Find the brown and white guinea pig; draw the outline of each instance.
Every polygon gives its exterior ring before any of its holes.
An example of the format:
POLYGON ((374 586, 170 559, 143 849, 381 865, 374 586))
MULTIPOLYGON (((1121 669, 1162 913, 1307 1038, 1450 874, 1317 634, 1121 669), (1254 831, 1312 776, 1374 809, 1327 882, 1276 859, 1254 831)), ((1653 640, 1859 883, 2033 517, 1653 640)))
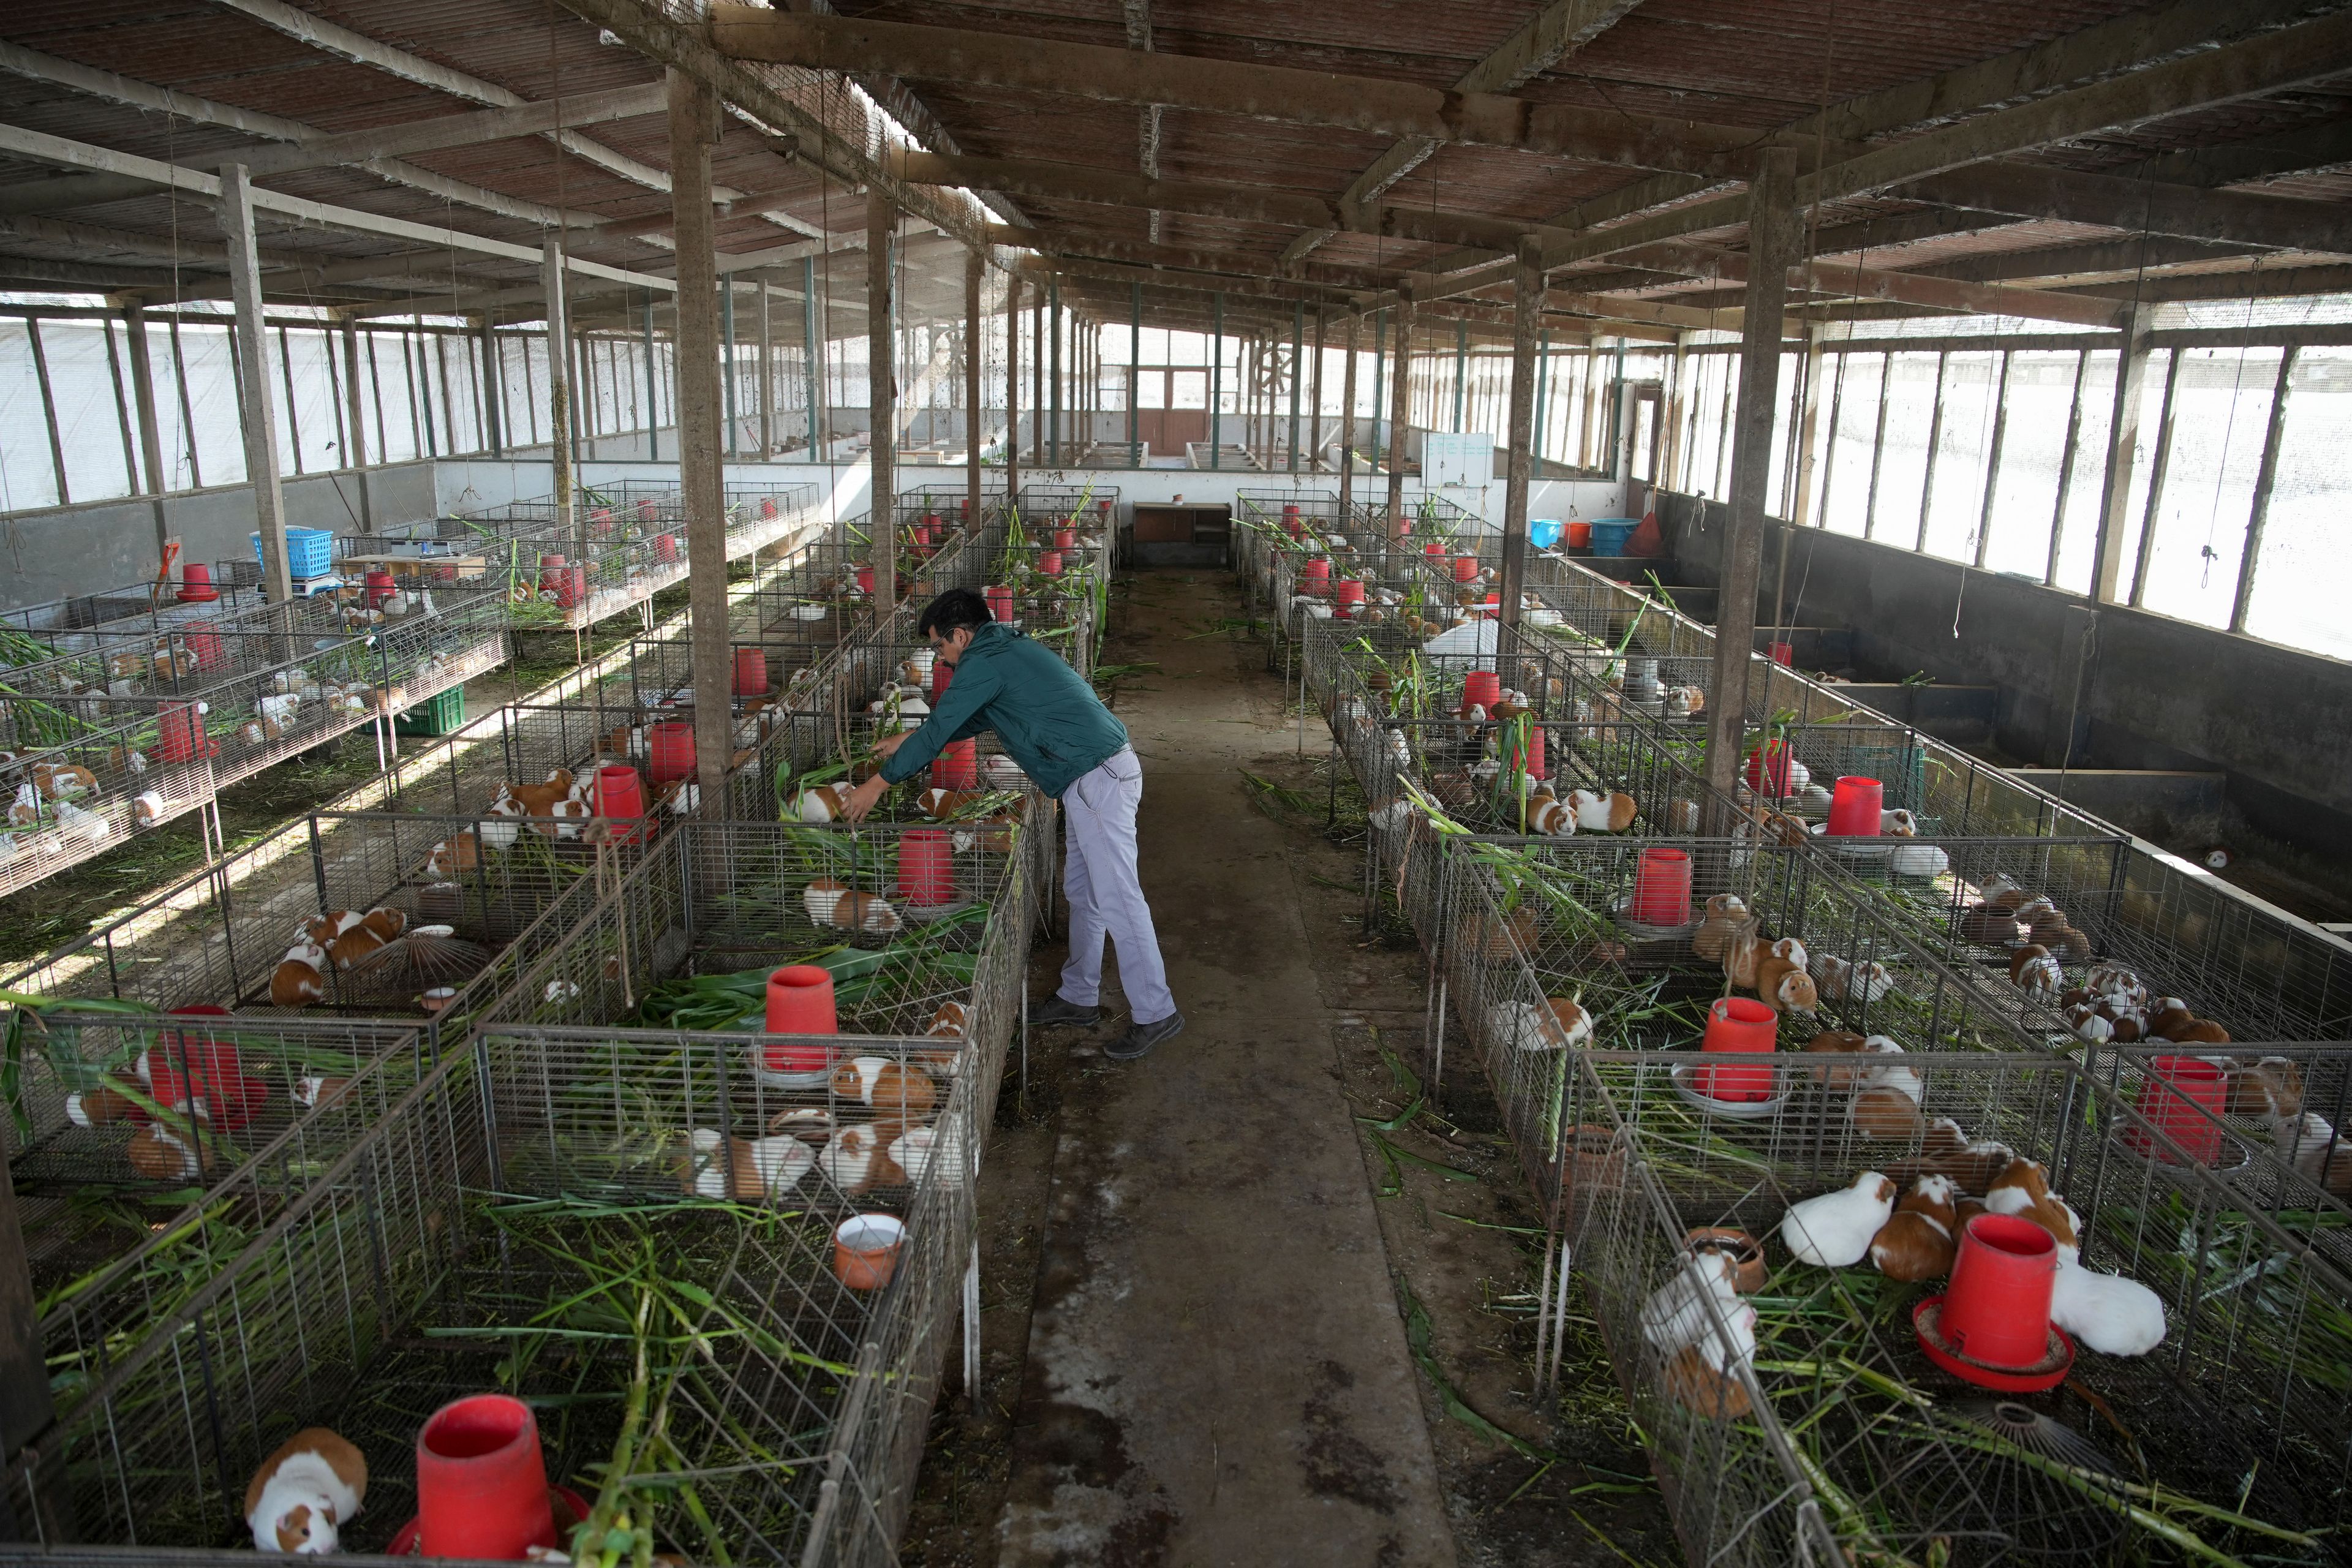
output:
POLYGON ((918 806, 933 820, 944 820, 955 816, 983 797, 982 791, 954 791, 934 788, 924 791, 918 798, 918 806))
POLYGON ((1727 946, 1735 937, 1752 936, 1755 924, 1744 900, 1733 892, 1713 895, 1706 900, 1704 918, 1692 938, 1693 953, 1702 961, 1721 963, 1727 946))
POLYGON ((1588 832, 1621 833, 1632 826, 1637 812, 1636 803, 1631 796, 1621 793, 1602 794, 1582 790, 1572 790, 1566 797, 1566 804, 1575 816, 1578 829, 1588 832))
POLYGON ((1884 1276, 1902 1281, 1922 1281, 1948 1275, 1956 1258, 1958 1194, 1949 1178, 1931 1175, 1918 1178, 1910 1191, 1898 1199, 1895 1212, 1872 1242, 1869 1257, 1884 1276))
POLYGON ((794 813, 803 823, 822 824, 845 820, 850 797, 855 794, 855 786, 843 783, 835 783, 803 789, 795 798, 793 805, 794 813))
POLYGON ((1820 999, 1815 984, 1801 964, 1775 956, 1766 956, 1758 964, 1756 989, 1761 1001, 1778 1014, 1798 1013, 1811 1014, 1817 1010, 1820 999))
POLYGON ((2039 943, 2028 943, 2012 951, 2009 966, 2011 984, 2022 990, 2056 996, 2065 989, 2063 972, 2059 963, 2045 946, 2039 943))
POLYGON ((927 1032, 927 1037, 961 1038, 967 1028, 968 1011, 964 1004, 951 1001, 942 1005, 937 1011, 927 1032))
POLYGON ((891 1158, 889 1151, 906 1136, 906 1125, 892 1121, 839 1128, 817 1155, 817 1167, 841 1191, 853 1196, 876 1187, 903 1184, 907 1179, 905 1171, 891 1158))
POLYGON ((2299 1068, 2290 1058, 2269 1056, 2251 1064, 2235 1064, 2229 1073, 2228 1110, 2241 1116, 2282 1119, 2301 1116, 2304 1106, 2304 1087, 2299 1068))
POLYGON ((340 1551, 340 1528, 362 1512, 368 1484, 367 1464, 358 1447, 326 1427, 310 1427, 294 1434, 265 1460, 249 1482, 245 1500, 246 1517, 257 1552, 268 1553, 326 1554, 340 1551))
POLYGON ((1874 1060, 1859 1079, 1855 1094, 1848 1108, 1848 1121, 1863 1137, 1906 1143, 1920 1135, 1924 1121, 1920 1109, 1925 1086, 1917 1071, 1903 1060, 1900 1047, 1890 1038, 1878 1035, 1866 1041, 1865 1049, 1874 1060))
POLYGON ((860 1056, 838 1066, 832 1075, 831 1085, 834 1094, 871 1109, 878 1114, 910 1123, 919 1123, 928 1118, 937 1103, 937 1091, 930 1077, 923 1071, 880 1057, 860 1056))
POLYGON ((326 950, 313 942, 304 942, 289 950, 272 974, 269 986, 272 1005, 291 1009, 310 1005, 324 999, 326 993, 324 975, 331 961, 326 950))

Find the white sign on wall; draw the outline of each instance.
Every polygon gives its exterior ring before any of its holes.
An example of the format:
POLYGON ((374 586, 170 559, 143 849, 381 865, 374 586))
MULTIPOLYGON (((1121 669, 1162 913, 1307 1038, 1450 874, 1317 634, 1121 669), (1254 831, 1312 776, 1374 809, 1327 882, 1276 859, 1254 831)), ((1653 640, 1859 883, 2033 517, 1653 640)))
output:
POLYGON ((1486 433, 1432 433, 1423 437, 1423 481, 1424 487, 1470 487, 1483 489, 1493 478, 1493 437, 1486 433))

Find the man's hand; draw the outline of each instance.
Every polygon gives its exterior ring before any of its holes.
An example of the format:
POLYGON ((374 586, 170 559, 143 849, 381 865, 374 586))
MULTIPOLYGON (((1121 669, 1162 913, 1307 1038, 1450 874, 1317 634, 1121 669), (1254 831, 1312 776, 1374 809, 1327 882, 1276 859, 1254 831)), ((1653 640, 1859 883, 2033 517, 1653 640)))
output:
POLYGON ((877 737, 874 743, 874 749, 881 758, 887 759, 893 755, 913 731, 908 731, 877 737))
POLYGON ((871 811, 889 786, 887 782, 877 773, 856 787, 849 798, 845 808, 847 820, 853 824, 861 822, 871 811))

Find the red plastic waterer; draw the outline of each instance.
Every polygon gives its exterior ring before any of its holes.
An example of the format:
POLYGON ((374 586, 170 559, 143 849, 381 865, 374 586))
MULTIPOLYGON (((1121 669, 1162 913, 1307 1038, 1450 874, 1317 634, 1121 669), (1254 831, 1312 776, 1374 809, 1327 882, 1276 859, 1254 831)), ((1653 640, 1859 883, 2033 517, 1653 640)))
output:
POLYGON ((1295 540, 1302 536, 1303 529, 1300 508, 1296 503, 1286 503, 1282 510, 1282 522, 1286 532, 1295 540))
POLYGON ((1475 580, 1479 574, 1479 563, 1475 555, 1459 555, 1454 559, 1454 574, 1456 583, 1466 583, 1475 580))
MULTIPOLYGON (((1771 1008, 1754 999, 1736 996, 1717 999, 1710 1007, 1702 1043, 1702 1052, 1711 1056, 1729 1054, 1769 1054, 1776 1048, 1778 1016, 1771 1008)), ((1753 1103, 1769 1099, 1773 1086, 1773 1068, 1769 1065, 1730 1067, 1713 1063, 1697 1068, 1693 1074, 1694 1087, 1703 1095, 1727 1102, 1753 1103)))
POLYGON ((1547 776, 1547 764, 1545 733, 1540 725, 1530 724, 1523 745, 1516 737, 1507 743, 1507 758, 1511 766, 1532 779, 1541 779, 1547 776))
POLYGON ((1326 557, 1317 556, 1300 562, 1298 573, 1298 589, 1300 593, 1321 597, 1328 587, 1330 577, 1330 561, 1326 557))
POLYGON ((191 621, 184 628, 184 639, 187 651, 200 671, 217 668, 226 662, 226 656, 222 637, 215 624, 210 621, 191 621))
POLYGON ((759 647, 740 647, 735 651, 733 662, 733 694, 738 697, 754 697, 765 694, 770 688, 765 650, 759 647))
MULTIPOLYGON (((771 973, 766 983, 764 1024, 768 1034, 803 1037, 836 1035, 839 1029, 833 974, 819 965, 785 966, 771 973)), ((782 1075, 814 1075, 828 1071, 835 1053, 830 1046, 770 1040, 761 1046, 761 1065, 771 1073, 782 1075)))
POLYGON ((1052 540, 1056 551, 1067 551, 1076 549, 1077 538, 1075 529, 1069 528, 1056 530, 1052 540))
POLYGON ((395 581, 388 569, 382 567, 372 567, 364 574, 363 589, 367 605, 371 608, 378 608, 397 591, 395 581))
POLYGON ((1662 927, 1678 927, 1689 924, 1692 917, 1692 868, 1688 853, 1679 848, 1662 847, 1643 849, 1637 864, 1627 913, 1632 920, 1644 924, 1662 927))
POLYGON ((691 777, 697 773, 698 754, 692 726, 687 722, 672 721, 655 724, 648 730, 648 775, 656 786, 691 777))
MULTIPOLYGON (((2146 1075, 2135 1097, 2139 1113, 2182 1149, 2191 1162, 2209 1166, 2220 1164, 2225 1142, 2221 1119, 2227 1101, 2226 1079, 2221 1066, 2200 1058, 2167 1055, 2147 1060, 2145 1065, 2146 1075)), ((2125 1144, 2142 1155, 2178 1164, 2178 1158, 2136 1125, 2126 1124, 2120 1134, 2125 1144)))
POLYGON ((1883 785, 1880 780, 1851 775, 1837 778, 1825 829, 1827 835, 1834 837, 1879 837, 1883 807, 1883 785))
POLYGON ((1790 753, 1785 742, 1770 741, 1761 744, 1748 755, 1745 775, 1749 789, 1759 796, 1775 799, 1786 798, 1793 793, 1790 784, 1790 753))
POLYGON ((615 842, 635 842, 641 837, 644 809, 642 784, 635 768, 624 764, 605 764, 598 768, 595 782, 593 809, 597 816, 615 820, 613 836, 615 842), (624 828, 619 823, 632 824, 624 828))
POLYGON ((645 498, 638 502, 636 510, 637 520, 643 523, 652 523, 657 520, 657 505, 652 498, 645 498))
POLYGON ((1940 1366, 1969 1382, 2005 1392, 2032 1392, 2053 1387, 2063 1380, 2074 1360, 2073 1343, 2049 1320, 2059 1260, 2057 1241, 2044 1226, 2020 1215, 1983 1214, 1971 1218, 1962 1231, 1947 1293, 1921 1302, 1914 1312, 1914 1326, 1923 1351, 1940 1366))
POLYGON ((942 747, 930 766, 931 787, 952 791, 968 791, 979 788, 980 779, 977 759, 977 740, 970 738, 947 743, 942 747))
POLYGON ((1336 584, 1335 615, 1342 618, 1352 618, 1355 612, 1365 604, 1366 584, 1359 579, 1341 579, 1336 584))
POLYGON ((655 536, 652 542, 654 560, 658 563, 666 565, 675 563, 677 558, 677 542, 675 534, 664 533, 655 536))
POLYGON ((929 702, 935 710, 952 682, 954 666, 943 658, 935 658, 930 668, 929 702))
POLYGON ((1501 690, 1498 671, 1474 668, 1465 674, 1464 706, 1476 705, 1490 710, 1500 700, 1501 690))
POLYGON ((1009 585, 989 585, 983 589, 983 595, 992 619, 1000 623, 1010 624, 1014 618, 1014 590, 1009 585))
POLYGON ((946 831, 939 829, 918 829, 907 831, 900 839, 896 888, 903 901, 918 907, 933 907, 952 901, 955 896, 951 836, 946 831))
POLYGON ((176 601, 184 603, 206 603, 219 599, 219 591, 212 583, 209 566, 204 563, 191 563, 184 566, 182 584, 175 594, 176 601))
POLYGON ((1058 550, 1041 551, 1037 556, 1036 568, 1041 575, 1051 577, 1059 576, 1063 569, 1062 555, 1058 550))
POLYGON ((520 1561, 532 1547, 552 1547, 558 1538, 534 1414, 522 1401, 505 1394, 487 1394, 460 1398, 436 1411, 419 1432, 415 1449, 419 1549, 425 1556, 520 1561))

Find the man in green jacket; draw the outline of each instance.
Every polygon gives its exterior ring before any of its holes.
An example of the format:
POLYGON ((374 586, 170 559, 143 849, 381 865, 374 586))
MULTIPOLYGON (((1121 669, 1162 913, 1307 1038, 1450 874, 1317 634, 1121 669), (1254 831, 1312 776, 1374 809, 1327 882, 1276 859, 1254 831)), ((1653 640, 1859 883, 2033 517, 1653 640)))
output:
POLYGON ((1106 937, 1115 942, 1132 1026, 1105 1051, 1113 1059, 1134 1059, 1181 1031, 1184 1021, 1169 990, 1150 908, 1139 886, 1136 831, 1142 773, 1124 726, 1104 707, 1089 685, 1060 657, 992 618, 981 594, 962 587, 941 594, 924 609, 918 628, 954 675, 929 717, 916 731, 878 740, 882 771, 855 790, 845 811, 850 822, 862 821, 887 788, 927 767, 945 745, 989 729, 1040 791, 1061 801, 1067 824, 1065 887, 1070 906, 1069 952, 1057 994, 1031 1010, 1033 1024, 1088 1026, 1096 1024, 1106 937))

